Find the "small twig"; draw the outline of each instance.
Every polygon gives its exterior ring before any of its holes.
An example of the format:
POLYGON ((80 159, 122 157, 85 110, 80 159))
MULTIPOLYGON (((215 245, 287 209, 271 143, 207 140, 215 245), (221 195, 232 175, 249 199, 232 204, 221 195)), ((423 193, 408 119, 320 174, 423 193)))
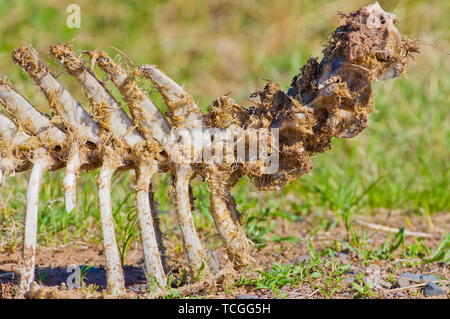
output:
POLYGON ((301 299, 312 297, 314 295, 320 290, 318 289, 316 289, 316 290, 309 294, 302 296, 301 299))
POLYGON ((199 292, 200 291, 208 289, 216 284, 219 279, 225 280, 227 276, 235 276, 235 271, 227 267, 223 269, 216 274, 195 283, 186 285, 175 289, 170 288, 170 289, 165 291, 154 293, 146 294, 149 298, 156 299, 167 296, 171 292, 178 291, 178 297, 180 297, 199 292))
POLYGON ((393 292, 397 291, 406 290, 408 289, 421 287, 426 285, 428 283, 420 283, 422 284, 418 284, 405 287, 398 288, 392 289, 385 289, 386 292, 393 292))
MULTIPOLYGON (((426 286, 428 282, 424 283, 422 283, 405 287, 398 288, 392 289, 384 289, 384 291, 389 292, 393 292, 398 291, 405 290, 413 288, 417 288, 419 287, 426 286)), ((445 280, 439 280, 437 281, 431 281, 434 283, 449 282, 445 280)))
MULTIPOLYGON (((386 232, 397 233, 400 229, 380 225, 372 223, 365 222, 357 219, 353 220, 358 224, 366 227, 372 229, 386 232)), ((404 232, 405 236, 413 236, 425 238, 440 238, 440 235, 436 235, 420 232, 413 232, 405 230, 404 232)))

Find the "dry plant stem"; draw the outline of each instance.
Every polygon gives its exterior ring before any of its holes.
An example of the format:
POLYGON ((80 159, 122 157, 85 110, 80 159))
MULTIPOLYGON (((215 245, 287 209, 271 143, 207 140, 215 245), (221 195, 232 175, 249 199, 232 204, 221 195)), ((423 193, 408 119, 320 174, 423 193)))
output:
MULTIPOLYGON (((185 285, 177 289, 178 297, 181 297, 194 294, 200 291, 215 288, 218 282, 223 286, 227 286, 230 282, 230 278, 232 282, 236 276, 236 272, 230 267, 226 267, 215 274, 208 277, 204 277, 197 282, 190 284, 185 285)), ((165 292, 149 294, 149 298, 159 298, 164 297, 167 291, 163 291, 165 292)))
POLYGON ((151 209, 153 208, 149 200, 149 193, 150 179, 157 169, 157 163, 152 163, 150 164, 142 164, 137 171, 136 200, 136 206, 140 229, 146 273, 150 291, 154 287, 154 283, 151 281, 155 280, 158 287, 157 290, 163 290, 167 287, 167 282, 155 232, 155 226, 153 221, 151 209), (149 276, 154 278, 148 278, 149 276))
MULTIPOLYGON (((384 226, 372 223, 365 222, 361 220, 355 219, 355 223, 359 224, 366 227, 376 230, 386 232, 395 233, 399 232, 400 229, 384 226)), ((404 234, 407 236, 412 236, 426 238, 439 238, 442 236, 438 235, 434 235, 426 233, 420 232, 413 232, 406 230, 405 229, 404 234)))
POLYGON ((111 194, 111 178, 117 168, 118 167, 107 162, 103 164, 97 177, 97 184, 99 195, 99 204, 103 235, 104 246, 106 258, 107 282, 107 293, 110 294, 116 295, 125 293, 125 284, 122 269, 121 261, 116 241, 114 229, 114 225, 112 213, 111 194))
POLYGON ((175 178, 175 202, 178 221, 182 232, 185 249, 188 255, 189 265, 193 278, 199 278, 198 270, 203 266, 202 276, 209 276, 210 274, 209 267, 207 263, 206 254, 201 244, 194 225, 194 222, 191 210, 191 205, 189 191, 189 184, 192 174, 192 170, 189 164, 176 165, 174 174, 175 178))
POLYGON ((26 217, 25 221, 24 238, 22 257, 23 263, 21 271, 20 288, 20 293, 22 294, 30 290, 30 286, 34 279, 36 242, 37 232, 38 213, 39 193, 44 173, 46 172, 53 163, 52 159, 44 149, 39 149, 36 151, 34 163, 29 180, 27 192, 26 217))

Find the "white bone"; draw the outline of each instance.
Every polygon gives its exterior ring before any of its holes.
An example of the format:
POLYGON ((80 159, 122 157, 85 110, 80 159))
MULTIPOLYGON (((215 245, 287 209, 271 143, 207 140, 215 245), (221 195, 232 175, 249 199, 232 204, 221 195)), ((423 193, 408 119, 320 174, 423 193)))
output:
POLYGON ((170 127, 165 117, 150 98, 137 86, 133 78, 127 74, 127 72, 118 65, 115 64, 105 52, 101 51, 88 52, 97 58, 98 65, 103 69, 108 77, 117 87, 127 102, 132 99, 141 106, 141 110, 134 107, 133 103, 127 103, 130 109, 136 126, 145 128, 141 130, 147 140, 152 138, 161 143, 166 135, 170 133, 170 127), (145 132, 151 132, 150 136, 145 136, 145 132))
POLYGON ((115 236, 112 212, 111 195, 111 178, 116 169, 107 164, 101 167, 99 174, 97 177, 97 183, 99 195, 99 206, 102 226, 104 246, 106 258, 107 282, 107 291, 109 294, 118 295, 125 293, 125 284, 122 269, 121 261, 115 236))
POLYGON ((206 260, 206 253, 201 244, 195 228, 193 217, 191 211, 191 205, 189 193, 189 183, 192 172, 190 165, 177 165, 175 169, 175 194, 176 198, 175 202, 178 221, 183 236, 185 249, 188 255, 189 265, 191 269, 191 273, 196 277, 200 268, 203 264, 204 269, 201 275, 208 276, 209 274, 209 268, 206 260))
POLYGON ((13 60, 21 66, 40 88, 50 102, 53 107, 52 103, 57 102, 61 108, 56 107, 57 113, 61 116, 63 121, 66 126, 77 133, 76 136, 86 136, 88 140, 94 143, 99 143, 99 128, 80 104, 51 73, 45 64, 40 61, 35 50, 20 47, 13 52, 13 60))
POLYGON ((0 102, 4 105, 8 112, 16 118, 27 131, 43 140, 50 139, 53 143, 63 145, 66 138, 66 134, 56 127, 52 125, 49 119, 30 104, 26 99, 7 83, 3 81, 4 82, 0 82, 0 102))
POLYGON ((65 196, 65 202, 66 210, 69 214, 76 206, 76 182, 79 171, 81 166, 84 161, 80 157, 80 152, 79 147, 77 143, 73 143, 72 145, 66 165, 65 174, 63 181, 63 185, 65 196))
MULTIPOLYGON (((156 161, 149 165, 141 165, 137 171, 136 208, 141 232, 141 236, 146 273, 155 279, 157 284, 155 292, 158 292, 165 289, 167 285, 167 281, 162 262, 157 240, 156 241, 155 227, 152 216, 151 207, 149 200, 149 189, 150 177, 155 173, 157 164, 156 161)), ((154 284, 152 278, 148 278, 149 289, 152 289, 154 284)))
POLYGON ((143 75, 151 80, 163 97, 168 107, 176 118, 182 119, 181 125, 188 128, 203 127, 203 114, 191 96, 180 86, 163 72, 152 65, 144 64, 139 69, 143 74, 143 75))
POLYGON ((107 108, 111 121, 111 127, 107 128, 116 139, 124 140, 128 146, 133 146, 142 141, 143 140, 139 132, 135 129, 129 129, 132 127, 132 123, 130 119, 123 111, 118 103, 110 93, 99 81, 90 70, 85 67, 75 56, 71 50, 71 49, 62 44, 52 47, 52 53, 58 61, 62 63, 68 72, 75 77, 82 87, 90 102, 107 108), (58 47, 65 51, 65 55, 61 55, 57 53, 58 47), (70 64, 76 64, 78 67, 76 71, 70 69, 70 64))
POLYGON ((23 251, 23 264, 21 272, 20 287, 20 291, 22 294, 30 290, 30 286, 34 279, 36 242, 37 232, 39 194, 42 181, 44 174, 53 163, 52 159, 44 149, 39 149, 36 151, 34 163, 29 180, 27 192, 26 214, 24 234, 23 251))

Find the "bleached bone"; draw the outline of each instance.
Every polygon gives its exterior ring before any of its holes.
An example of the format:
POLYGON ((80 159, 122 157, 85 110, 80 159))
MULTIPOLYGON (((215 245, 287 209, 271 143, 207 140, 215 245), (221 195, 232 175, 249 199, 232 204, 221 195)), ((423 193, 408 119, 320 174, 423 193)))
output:
POLYGON ((106 258, 107 280, 107 289, 109 294, 125 294, 125 287, 120 256, 118 250, 114 230, 114 226, 112 213, 111 194, 111 179, 118 166, 116 162, 108 161, 103 164, 97 177, 97 184, 99 195, 99 202, 104 244, 106 258))
MULTIPOLYGON (((113 161, 134 162, 130 157, 129 149, 140 147, 145 143, 140 134, 132 125, 130 120, 110 93, 81 62, 73 53, 71 46, 67 44, 61 44, 52 47, 51 52, 61 63, 71 75, 75 77, 81 85, 94 109, 104 117, 99 121, 102 128, 112 135, 115 143, 115 152, 120 152, 113 161), (126 145, 122 145, 122 139, 126 145)), ((156 234, 160 230, 150 222, 152 217, 150 201, 142 201, 142 190, 138 188, 136 200, 139 205, 136 206, 139 218, 143 248, 146 270, 150 276, 147 277, 149 286, 153 285, 151 276, 156 279, 159 286, 165 288, 166 280, 160 253, 147 247, 159 247, 156 234), (153 230, 155 234, 147 234, 153 230), (152 254, 157 253, 156 257, 152 254)), ((120 266, 119 261, 114 257, 117 253, 117 248, 109 242, 108 247, 110 252, 107 256, 109 266, 108 271, 115 272, 108 277, 111 281, 111 292, 120 292, 124 290, 118 286, 124 287, 123 273, 119 273, 120 266)), ((143 163, 134 161, 139 181, 143 179, 142 175, 148 176, 147 172, 143 172, 143 168, 149 168, 147 162, 143 163)), ((111 215, 111 207, 100 203, 103 216, 111 215)), ((104 222, 103 227, 112 228, 106 232, 113 232, 113 224, 104 222)), ((109 194, 103 193, 102 201, 110 202, 109 194)), ((101 185, 106 188, 105 183, 111 181, 105 179, 101 185)), ((148 199, 148 185, 143 185, 146 190, 148 199)), ((111 165, 104 161, 104 165, 111 165)))
POLYGON ((144 64, 138 68, 146 78, 151 80, 162 96, 168 107, 170 117, 173 124, 178 127, 185 127, 190 128, 199 127, 203 127, 203 114, 195 102, 191 95, 190 95, 180 86, 163 72, 152 65, 144 64))
POLYGON ((139 224, 141 231, 141 237, 144 255, 145 268, 147 271, 146 277, 151 276, 154 278, 146 278, 151 282, 156 281, 157 286, 155 291, 164 290, 167 280, 164 269, 163 260, 164 256, 159 256, 164 253, 158 241, 158 236, 157 232, 159 229, 154 226, 158 225, 158 221, 154 221, 152 211, 156 208, 149 202, 153 199, 149 197, 150 188, 149 190, 151 176, 157 171, 157 164, 155 160, 154 162, 147 165, 140 165, 137 173, 136 192, 136 206, 138 209, 138 214, 139 224))
MULTIPOLYGON (((165 118, 153 102, 136 84, 134 78, 134 74, 130 76, 120 66, 115 64, 109 56, 104 51, 91 51, 89 54, 105 72, 109 79, 116 85, 130 109, 135 124, 144 135, 147 140, 154 139, 159 142, 172 159, 172 161, 176 161, 179 154, 173 150, 174 146, 167 137, 170 133, 170 127, 165 118)), ((206 260, 206 254, 201 244, 195 228, 191 210, 191 206, 189 192, 189 181, 192 174, 190 164, 178 166, 174 169, 175 181, 176 211, 183 238, 184 249, 187 253, 191 272, 193 274, 192 278, 196 278, 198 270, 202 267, 202 276, 209 276, 209 270, 206 260)), ((193 99, 186 93, 184 93, 184 99, 194 102, 193 99)), ((177 85, 172 80, 168 85, 177 85)), ((179 120, 178 125, 186 124, 179 120)), ((172 87, 167 87, 167 90, 172 91, 172 87)), ((168 95, 170 100, 173 95, 168 95)), ((185 105, 178 104, 180 107, 185 105)), ((176 104, 171 104, 171 107, 176 104)))
POLYGON ((96 144, 100 142, 99 134, 100 130, 97 124, 94 122, 86 111, 76 99, 72 96, 50 71, 46 65, 40 61, 37 54, 33 49, 29 49, 22 46, 13 51, 12 57, 14 62, 20 66, 40 88, 48 100, 50 105, 61 118, 65 126, 79 138, 83 139, 96 144))
MULTIPOLYGON (((28 131, 34 135, 38 136, 41 141, 50 148, 57 146, 61 147, 65 144, 66 135, 51 124, 47 118, 35 109, 4 80, 0 87, 0 98, 9 113, 13 115, 20 124, 28 131)), ((110 244, 110 236, 105 236, 105 249, 107 257, 108 275, 108 279, 114 282, 108 282, 108 290, 112 293, 123 293, 125 290, 123 276, 121 269, 120 259, 114 258, 114 256, 118 256, 118 251, 116 246, 110 244)), ((108 215, 112 221, 112 214, 111 210, 105 212, 105 209, 110 209, 110 192, 110 185, 105 185, 111 182, 106 173, 106 176, 99 180, 99 191, 102 195, 99 198, 99 206, 101 211, 103 230, 106 234, 114 233, 113 225, 108 222, 108 215)), ((30 269, 34 269, 34 256, 31 261, 25 254, 31 250, 24 250, 24 260, 26 261, 23 268, 21 290, 22 293, 27 292, 35 271, 30 275, 30 269)), ((28 219, 33 220, 34 216, 33 206, 27 206, 27 224, 32 224, 28 219), (28 210, 31 210, 29 214, 28 210)), ((101 173, 110 172, 111 167, 105 166, 101 173)), ((33 231, 31 225, 29 232, 33 231)), ((30 196, 35 193, 29 192, 30 196)), ((40 168, 39 164, 36 169, 40 168)))
POLYGON ((69 214, 76 206, 76 181, 79 175, 80 169, 82 164, 86 162, 86 155, 80 152, 80 147, 78 143, 74 142, 71 147, 69 153, 67 160, 64 178, 63 179, 63 186, 65 197, 65 204, 66 210, 69 214))
MULTIPOLYGON (((211 272, 206 257, 206 253, 201 244, 193 221, 191 209, 192 205, 189 190, 189 183, 194 174, 190 164, 180 162, 174 165, 173 173, 174 177, 175 199, 178 222, 183 235, 183 244, 188 256, 190 270, 194 277, 198 277, 198 270, 202 267, 202 277, 204 278, 209 276, 211 272)), ((154 85, 162 96, 168 108, 168 114, 173 124, 176 128, 201 128, 204 126, 203 115, 191 95, 165 74, 154 66, 146 64, 139 67, 139 71, 147 78, 151 80, 154 85)), ((175 139, 166 138, 163 143, 169 150, 171 156, 177 156, 177 152, 173 150, 175 139)))
MULTIPOLYGON (((134 144, 142 139, 138 133, 134 131, 128 132, 131 125, 129 118, 122 111, 115 100, 104 87, 84 65, 77 59, 73 53, 70 45, 60 44, 51 47, 51 53, 65 68, 69 74, 75 77, 82 87, 89 101, 97 113, 104 117, 99 120, 101 127, 112 135, 117 143, 121 143, 123 139, 128 144, 134 144)), ((102 228, 104 236, 104 243, 107 273, 107 287, 108 293, 115 294, 123 294, 125 291, 125 286, 117 244, 115 240, 114 224, 113 223, 110 191, 111 187, 111 178, 115 170, 122 165, 123 156, 121 153, 113 158, 103 159, 103 163, 97 178, 97 185, 99 193, 99 206, 102 223, 102 228)), ((107 144, 102 150, 110 150, 107 144)), ((101 141, 106 144, 109 141, 101 141)), ((103 156, 108 155, 104 153, 103 156)))
MULTIPOLYGON (((132 115, 134 124, 144 136, 147 140, 154 139, 162 144, 166 135, 170 133, 171 128, 166 119, 154 103, 136 84, 134 74, 129 75, 121 66, 114 63, 113 60, 103 51, 98 50, 94 51, 87 51, 93 61, 100 67, 119 90, 128 106, 132 115)), ((162 145, 165 149, 166 145, 162 145)))
POLYGON ((30 286, 34 279, 36 245, 38 213, 39 193, 44 173, 54 164, 54 160, 45 149, 40 148, 35 152, 33 160, 33 166, 29 180, 27 191, 26 213, 22 256, 23 260, 22 270, 19 286, 21 292, 25 292, 29 290, 30 286))
POLYGON ((51 54, 65 67, 66 71, 76 79, 82 87, 89 101, 97 113, 96 115, 102 118, 98 120, 104 129, 107 129, 118 142, 124 141, 129 146, 133 146, 138 143, 143 141, 142 137, 136 129, 132 128, 132 124, 130 119, 121 109, 119 104, 103 85, 88 68, 86 68, 80 60, 76 57, 70 44, 65 43, 52 46, 50 50, 51 54))
POLYGON ((49 154, 64 145, 66 138, 66 134, 59 129, 52 125, 50 121, 41 113, 36 109, 5 80, 2 80, 0 84, 0 101, 5 107, 8 112, 13 118, 18 126, 26 129, 29 133, 38 137, 39 141, 44 147, 40 147, 34 152, 32 161, 34 162, 27 190, 27 199, 25 225, 23 253, 23 261, 20 285, 20 290, 22 293, 28 290, 34 278, 35 254, 37 223, 38 204, 40 185, 42 180, 42 176, 47 170, 56 165, 56 168, 61 165, 49 154))
POLYGON ((183 244, 188 256, 191 273, 196 277, 208 277, 210 274, 209 266, 207 262, 206 253, 201 244, 195 228, 191 210, 191 203, 189 191, 189 184, 193 171, 189 165, 175 165, 173 174, 175 191, 175 202, 177 213, 177 219, 184 239, 183 244), (202 267, 203 269, 201 273, 198 272, 202 267))
POLYGON ((52 146, 63 145, 66 139, 66 134, 56 127, 52 125, 49 119, 35 108, 19 93, 5 80, 0 80, 0 102, 4 105, 7 112, 13 116, 27 132, 35 136, 39 137, 40 140, 47 145, 52 146))
POLYGON ((81 166, 89 162, 88 157, 93 157, 93 154, 86 154, 87 149, 80 153, 80 146, 88 142, 96 144, 100 142, 98 125, 94 122, 80 104, 64 87, 49 70, 45 64, 40 61, 36 52, 32 49, 28 49, 22 46, 12 52, 13 60, 30 76, 43 92, 49 102, 50 107, 55 110, 56 114, 60 117, 64 125, 69 129, 69 133, 72 138, 72 146, 68 157, 63 185, 65 196, 66 209, 69 213, 75 208, 76 202, 76 182, 81 166))
POLYGON ((227 177, 216 166, 212 165, 208 167, 207 180, 209 186, 210 192, 211 214, 213 215, 214 221, 219 234, 226 247, 227 253, 230 259, 237 268, 248 266, 254 259, 250 255, 250 242, 247 238, 238 218, 234 200, 230 193, 230 186, 227 182, 227 177))
POLYGON ((0 113, 0 147, 1 145, 0 154, 0 169, 2 173, 2 177, 0 180, 0 188, 3 181, 11 172, 19 172, 28 169, 30 165, 30 161, 17 151, 31 138, 27 133, 20 131, 14 122, 4 115, 0 113))
MULTIPOLYGON (((222 240, 225 244, 230 258, 238 268, 247 264, 252 260, 249 256, 249 243, 241 224, 235 217, 229 202, 232 195, 220 196, 222 191, 226 192, 225 188, 217 189, 216 184, 213 179, 207 178, 208 185, 211 193, 211 211, 218 231, 222 240)), ((139 69, 145 77, 151 80, 162 96, 169 110, 168 114, 177 127, 192 128, 205 127, 204 116, 192 97, 180 86, 163 72, 158 69, 154 66, 146 64, 141 66, 139 69)), ((177 200, 184 204, 184 198, 189 198, 188 193, 188 185, 185 184, 185 173, 178 173, 186 171, 187 167, 182 165, 177 165, 174 175, 181 174, 180 176, 176 176, 176 183, 181 183, 181 185, 176 185, 176 189, 181 193, 177 200)), ((222 172, 212 163, 207 164, 206 172, 214 171, 214 176, 224 176, 227 172, 222 172)), ((213 145, 204 140, 203 149, 213 147, 213 145)), ((191 205, 181 205, 181 208, 190 212, 191 205)))

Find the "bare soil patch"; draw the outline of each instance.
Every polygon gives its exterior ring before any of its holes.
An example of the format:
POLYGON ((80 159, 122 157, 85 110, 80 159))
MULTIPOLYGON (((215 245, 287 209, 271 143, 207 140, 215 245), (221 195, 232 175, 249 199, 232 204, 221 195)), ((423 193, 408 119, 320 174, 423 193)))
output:
MULTIPOLYGON (((335 289, 331 298, 354 298, 359 296, 352 285, 352 277, 357 281, 358 275, 372 280, 375 284, 369 297, 376 298, 448 298, 450 289, 448 265, 441 262, 427 264, 418 259, 405 258, 399 255, 394 258, 372 260, 370 264, 353 251, 340 245, 340 249, 336 249, 336 241, 345 242, 348 234, 344 226, 339 225, 329 230, 323 228, 310 237, 311 233, 317 226, 313 216, 293 222, 279 219, 274 233, 281 237, 295 236, 300 239, 294 242, 284 241, 268 241, 264 248, 254 249, 252 254, 256 261, 252 268, 239 270, 235 275, 238 280, 233 284, 218 284, 213 288, 193 289, 186 292, 191 296, 205 298, 234 298, 244 295, 252 295, 261 298, 330 298, 326 292, 335 289), (286 284, 278 287, 277 291, 269 289, 259 289, 252 284, 242 284, 241 278, 253 279, 258 276, 258 270, 268 272, 276 262, 282 265, 307 263, 311 258, 306 242, 310 238, 316 251, 333 248, 335 261, 339 264, 349 264, 349 269, 335 285, 329 282, 330 278, 319 277, 299 285, 286 284), (447 294, 427 297, 423 293, 424 282, 410 282, 411 288, 397 288, 395 282, 404 273, 409 273, 434 276, 447 294)), ((105 298, 106 278, 104 254, 103 248, 87 243, 76 243, 54 247, 38 247, 36 262, 35 284, 29 297, 36 298, 105 298), (89 266, 83 280, 83 287, 76 289, 68 289, 66 283, 70 274, 67 270, 68 265, 89 266)), ((361 220, 377 225, 398 228, 402 227, 411 232, 423 232, 434 236, 430 238, 424 238, 422 245, 434 250, 450 228, 450 214, 444 213, 434 214, 429 222, 413 213, 380 211, 372 217, 361 216, 361 220)), ((148 298, 141 248, 137 243, 132 245, 128 251, 124 271, 128 297, 148 298)), ((21 251, 0 251, 0 298, 14 298, 18 290, 19 269, 21 261, 21 251)), ((184 269, 188 269, 186 256, 180 253, 173 241, 167 241, 168 266, 173 277, 173 286, 185 287, 190 276, 184 274, 184 269)), ((367 243, 374 250, 382 245, 386 240, 387 232, 375 229, 365 228, 367 243)), ((219 256, 221 268, 230 263, 222 246, 215 250, 219 256)), ((405 247, 418 242, 414 236, 405 236, 405 247)), ((355 231, 361 231, 363 226, 355 223, 355 231)), ((331 273, 333 269, 324 269, 323 274, 331 273)), ((329 216, 330 221, 335 217, 331 212, 329 216)))

